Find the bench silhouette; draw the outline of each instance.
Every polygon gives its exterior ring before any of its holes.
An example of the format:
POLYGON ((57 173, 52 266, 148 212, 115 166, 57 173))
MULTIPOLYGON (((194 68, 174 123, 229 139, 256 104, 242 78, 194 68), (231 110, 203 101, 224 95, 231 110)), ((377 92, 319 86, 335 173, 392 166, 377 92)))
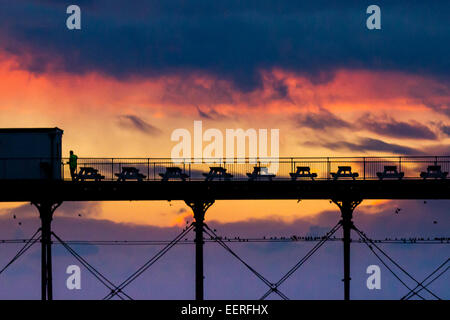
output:
POLYGON ((182 172, 182 169, 178 167, 167 167, 165 173, 162 173, 158 174, 162 177, 162 181, 167 181, 170 179, 180 179, 183 181, 184 181, 190 176, 182 172))
POLYGON ((81 167, 77 175, 76 176, 76 180, 83 181, 87 180, 91 180, 100 181, 106 177, 98 173, 98 170, 91 167, 81 167))
POLYGON ((116 173, 115 176, 117 176, 119 181, 134 180, 141 181, 147 177, 139 172, 139 169, 138 169, 134 167, 122 167, 122 172, 120 173, 116 173))
POLYGON ((313 181, 317 176, 317 174, 315 173, 311 173, 310 171, 310 167, 297 166, 296 168, 296 172, 290 174, 292 180, 296 180, 297 178, 308 177, 312 179, 313 181))
POLYGON ((275 178, 275 175, 273 174, 269 174, 268 172, 268 168, 266 167, 254 167, 254 169, 252 173, 247 173, 247 175, 249 179, 249 181, 265 179, 271 181, 274 176, 275 178))
POLYGON ((448 172, 442 172, 441 167, 441 166, 435 165, 428 166, 427 171, 428 172, 421 172, 420 177, 422 177, 424 180, 428 178, 442 179, 446 179, 448 172))
POLYGON ((380 180, 382 180, 385 178, 392 178, 401 180, 404 176, 404 172, 398 172, 397 167, 398 166, 384 166, 384 171, 382 172, 377 172, 377 175, 380 180))
POLYGON ((210 169, 209 173, 203 173, 203 176, 205 176, 205 181, 211 181, 215 178, 226 180, 228 181, 229 180, 234 176, 226 172, 227 169, 222 167, 210 167, 210 169))
POLYGON ((351 166, 338 166, 338 171, 335 173, 330 173, 333 178, 333 180, 337 180, 340 178, 352 178, 354 181, 355 179, 355 178, 359 176, 358 173, 352 173, 351 168, 351 166))

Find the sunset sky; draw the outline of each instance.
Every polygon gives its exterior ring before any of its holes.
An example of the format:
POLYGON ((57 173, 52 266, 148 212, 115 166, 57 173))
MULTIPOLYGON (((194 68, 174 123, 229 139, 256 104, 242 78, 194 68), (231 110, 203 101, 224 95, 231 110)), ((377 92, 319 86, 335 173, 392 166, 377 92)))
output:
MULTIPOLYGON (((81 30, 67 30, 66 25, 66 1, 0 0, 0 127, 58 127, 64 130, 63 153, 66 157, 71 149, 80 157, 169 157, 175 143, 170 138, 174 129, 185 128, 192 132, 194 120, 202 120, 204 129, 280 129, 280 156, 450 155, 450 6, 448 1, 376 1, 382 11, 382 30, 367 30, 366 23, 368 1, 354 1, 171 0, 131 1, 107 0, 78 0, 72 3, 81 7, 81 30)), ((61 218, 62 227, 98 225, 96 239, 109 239, 111 230, 122 230, 124 235, 133 235, 132 228, 156 228, 158 238, 168 238, 193 217, 183 202, 103 202, 105 203, 63 204, 61 218)), ((303 226, 305 234, 313 226, 328 229, 335 224, 321 218, 333 212, 336 223, 340 215, 335 206, 325 201, 219 201, 207 212, 207 219, 229 230, 234 226, 244 234, 259 225, 274 223, 279 233, 290 233, 295 225, 303 226)), ((404 235, 421 235, 418 226, 429 223, 429 212, 420 202, 388 201, 364 201, 359 209, 368 229, 384 238, 382 217, 388 216, 399 206, 406 206, 414 218, 411 223, 393 223, 404 235)), ((0 238, 28 237, 35 231, 28 226, 36 224, 37 211, 24 203, 0 203, 0 219, 5 233, 0 238), (14 214, 26 222, 21 227, 10 217, 14 214)), ((449 216, 442 214, 450 204, 446 201, 435 201, 432 205, 440 220, 436 229, 423 229, 427 235, 448 236, 449 216)), ((415 268, 425 276, 450 252, 444 245, 429 265, 415 268)), ((87 232, 68 232, 66 237, 91 238, 87 232)), ((11 270, 8 283, 23 276, 23 269, 16 274, 11 270)), ((281 259, 296 260, 289 250, 281 259)), ((340 290, 336 289, 328 298, 340 298, 340 290)), ((441 295, 449 297, 449 289, 441 286, 441 295)), ((0 263, 5 264, 9 257, 1 254, 0 263)), ((335 277, 337 288, 341 285, 340 274, 335 277)), ((392 292, 377 297, 394 298, 392 292)), ((333 254, 339 256, 341 248, 336 246, 333 254)), ((186 286, 186 297, 190 298, 190 288, 186 286)), ((9 296, 0 288, 2 299, 9 296)), ((413 256, 421 257, 422 251, 418 250, 413 256)), ((233 296, 233 288, 228 288, 227 294, 233 296)))

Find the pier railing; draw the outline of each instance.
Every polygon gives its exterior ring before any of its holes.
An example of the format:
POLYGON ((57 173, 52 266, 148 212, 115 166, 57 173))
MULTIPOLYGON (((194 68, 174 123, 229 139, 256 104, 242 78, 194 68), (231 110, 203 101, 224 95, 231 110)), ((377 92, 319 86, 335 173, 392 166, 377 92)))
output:
MULTIPOLYGON (((396 167, 397 171, 403 173, 403 179, 420 179, 421 172, 427 171, 428 166, 440 166, 442 171, 450 172, 450 156, 398 156, 368 157, 289 157, 253 159, 249 158, 223 159, 182 159, 160 158, 78 158, 78 170, 83 167, 93 168, 107 180, 117 180, 116 174, 121 173, 124 167, 134 167, 145 176, 144 180, 161 180, 161 174, 165 173, 168 167, 179 167, 183 173, 188 176, 187 180, 205 180, 204 173, 208 173, 211 167, 223 167, 232 176, 231 180, 248 180, 247 173, 252 173, 255 167, 266 167, 268 172, 275 175, 274 179, 291 179, 290 174, 296 171, 296 167, 309 167, 311 173, 315 173, 317 180, 333 179, 332 174, 337 172, 340 167, 344 166, 351 167, 351 171, 358 174, 357 180, 364 180, 379 179, 377 173, 382 172, 386 166, 396 167)), ((45 177, 45 170, 55 173, 55 167, 62 172, 56 177, 70 181, 71 177, 67 158, 59 159, 33 158, 0 158, 0 179, 6 179, 11 178, 11 172, 23 171, 26 179, 26 172, 30 170, 38 170, 42 171, 41 177, 45 177)), ((306 178, 299 178, 298 181, 306 178)))

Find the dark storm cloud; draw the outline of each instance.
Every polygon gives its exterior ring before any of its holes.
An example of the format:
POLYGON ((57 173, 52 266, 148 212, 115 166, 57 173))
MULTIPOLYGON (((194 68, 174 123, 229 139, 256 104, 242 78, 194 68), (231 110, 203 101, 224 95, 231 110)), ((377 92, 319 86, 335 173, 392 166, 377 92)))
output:
POLYGON ((442 130, 442 132, 448 136, 450 136, 450 126, 446 125, 442 125, 440 129, 442 130))
POLYGON ((197 110, 198 114, 202 119, 211 120, 222 120, 227 118, 228 117, 222 114, 221 114, 214 109, 207 110, 203 110, 199 107, 197 105, 197 110))
MULTIPOLYGON (((319 145, 325 148, 332 150, 346 150, 362 152, 366 152, 370 151, 375 152, 384 152, 396 154, 411 155, 419 155, 423 154, 423 151, 405 146, 385 142, 381 140, 370 138, 361 138, 356 142, 343 141, 329 142, 319 142, 319 145)), ((313 145, 317 146, 318 142, 307 142, 303 145, 313 145)))
POLYGON ((397 121, 393 119, 377 119, 373 116, 367 115, 360 118, 358 122, 360 128, 371 131, 378 134, 390 137, 399 138, 422 139, 426 139, 433 140, 437 139, 437 135, 426 126, 417 122, 409 122, 397 121))
POLYGON ((202 111, 199 107, 197 107, 197 111, 200 117, 204 119, 209 119, 209 120, 213 119, 212 115, 211 115, 207 112, 202 111))
POLYGON ((289 97, 289 89, 285 82, 283 81, 275 81, 273 84, 273 88, 275 92, 272 97, 272 99, 278 99, 282 100, 290 98, 289 97))
MULTIPOLYGON (((377 1, 382 11, 382 31, 368 31, 365 26, 367 3, 356 1, 255 1, 214 1, 198 0, 138 1, 128 2, 115 0, 77 1, 82 10, 82 31, 70 31, 65 28, 66 3, 48 0, 44 2, 30 1, 0 0, 0 38, 3 49, 18 56, 21 66, 38 73, 50 70, 61 70, 79 74, 95 71, 122 79, 133 76, 158 76, 164 74, 186 74, 194 71, 207 73, 231 81, 241 90, 248 91, 260 86, 262 82, 259 70, 279 67, 306 75, 316 83, 328 81, 336 70, 341 68, 358 69, 396 70, 438 77, 447 82, 450 67, 448 34, 450 5, 448 1, 377 1)), ((281 96, 287 93, 281 85, 278 91, 281 96)))
POLYGON ((324 109, 319 112, 314 113, 312 112, 298 115, 294 118, 294 122, 299 128, 305 127, 313 129, 321 130, 329 128, 347 128, 352 125, 347 122, 339 118, 332 113, 324 109))
POLYGON ((162 132, 161 131, 161 130, 154 126, 137 116, 133 115, 122 115, 118 117, 118 122, 121 127, 125 128, 139 131, 146 134, 152 135, 156 135, 162 132))
POLYGON ((412 86, 409 90, 408 95, 419 103, 420 103, 432 110, 448 116, 446 117, 450 116, 450 87, 447 81, 443 81, 436 85, 431 87, 427 86, 412 86))
MULTIPOLYGON (((389 152, 398 154, 413 155, 418 155, 423 153, 416 149, 400 145, 385 142, 381 140, 369 138, 364 138, 360 140, 359 144, 362 150, 372 151, 389 152)), ((354 149, 355 152, 358 149, 354 149)))
MULTIPOLYGON (((398 121, 394 119, 384 117, 380 118, 374 115, 368 113, 361 117, 355 123, 350 123, 340 118, 333 113, 323 108, 320 112, 311 112, 297 115, 293 120, 294 124, 300 128, 304 127, 318 130, 322 130, 330 128, 335 129, 350 128, 356 130, 365 130, 388 137, 398 138, 415 139, 436 140, 438 137, 429 127, 416 121, 398 121)), ((446 131, 448 127, 445 126, 441 126, 441 130, 445 133, 450 132, 450 130, 446 131)), ((374 142, 366 141, 366 144, 373 145, 374 142)), ((351 147, 351 143, 347 146, 351 147)))

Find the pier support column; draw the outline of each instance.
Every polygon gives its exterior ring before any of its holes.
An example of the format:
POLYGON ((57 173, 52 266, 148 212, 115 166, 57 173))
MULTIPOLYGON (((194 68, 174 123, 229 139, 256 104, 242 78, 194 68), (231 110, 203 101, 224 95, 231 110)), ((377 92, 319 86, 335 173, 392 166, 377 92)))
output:
POLYGON ((195 222, 195 235, 196 257, 196 262, 195 266, 196 270, 196 275, 195 273, 196 281, 195 296, 197 301, 201 301, 204 300, 204 282, 203 259, 203 230, 205 214, 207 210, 214 202, 214 200, 196 200, 192 201, 186 200, 186 203, 193 211, 195 222))
POLYGON ((351 231, 354 227, 352 219, 354 209, 362 202, 361 198, 356 200, 332 200, 340 209, 342 218, 341 223, 343 230, 343 237, 344 259, 344 276, 343 280, 344 284, 344 300, 350 300, 350 279, 351 281, 350 272, 350 251, 351 235, 351 231))
POLYGON ((61 202, 50 201, 46 201, 42 202, 31 202, 39 210, 41 222, 41 300, 53 300, 52 283, 52 268, 51 237, 51 223, 54 211, 61 205, 61 202))

